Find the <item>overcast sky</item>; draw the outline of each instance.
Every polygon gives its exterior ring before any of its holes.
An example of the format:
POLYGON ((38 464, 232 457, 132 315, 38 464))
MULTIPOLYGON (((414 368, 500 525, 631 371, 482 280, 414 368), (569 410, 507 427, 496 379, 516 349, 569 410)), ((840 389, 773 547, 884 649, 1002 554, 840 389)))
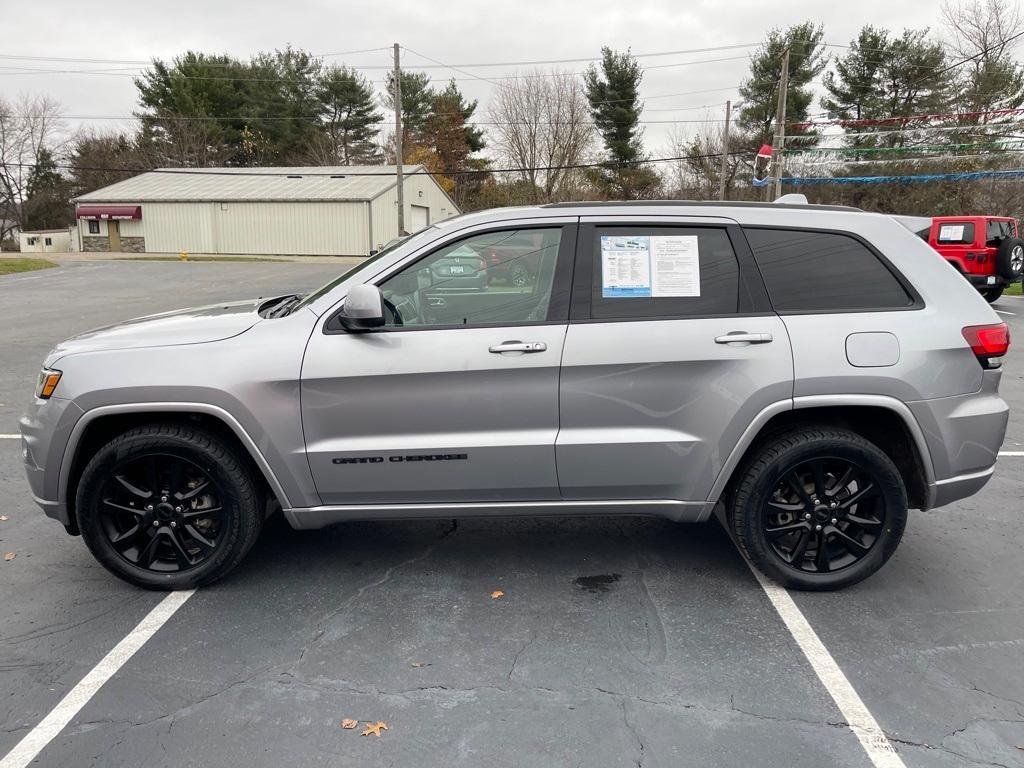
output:
MULTIPOLYGON (((138 104, 129 69, 113 74, 58 73, 26 74, 16 68, 59 70, 131 67, 124 64, 21 60, 17 56, 131 60, 170 58, 188 49, 244 57, 290 44, 320 54, 389 46, 396 41, 409 49, 402 64, 411 69, 428 62, 412 50, 449 64, 597 57, 602 44, 639 54, 759 42, 767 29, 809 19, 824 23, 826 42, 846 44, 867 22, 897 30, 907 27, 940 27, 939 2, 872 0, 849 2, 797 0, 706 0, 645 2, 632 0, 478 2, 451 0, 445 2, 301 0, 277 2, 210 0, 85 4, 68 0, 1 0, 6 7, 0 51, 0 93, 9 99, 23 92, 42 92, 59 99, 67 115, 130 115, 138 104)), ((645 120, 698 121, 721 116, 726 98, 736 98, 735 88, 745 76, 751 48, 640 59, 645 67, 711 59, 733 60, 646 69, 642 90, 646 103, 645 120), (661 96, 711 89, 715 92, 665 97, 661 96)), ((433 69, 429 73, 441 83, 454 75, 465 93, 486 108, 492 85, 449 70, 433 69)), ((326 59, 359 67, 390 65, 390 49, 326 59)), ((647 148, 654 153, 663 150, 670 124, 645 125, 647 148)), ((513 66, 471 68, 470 74, 485 77, 515 73, 513 66)), ((363 70, 372 81, 383 78, 383 69, 363 70)), ((95 120, 89 124, 110 128, 119 125, 113 120, 95 120)), ((701 124, 687 121, 679 125, 691 132, 701 124)), ((574 71, 583 71, 585 64, 564 65, 574 71)))

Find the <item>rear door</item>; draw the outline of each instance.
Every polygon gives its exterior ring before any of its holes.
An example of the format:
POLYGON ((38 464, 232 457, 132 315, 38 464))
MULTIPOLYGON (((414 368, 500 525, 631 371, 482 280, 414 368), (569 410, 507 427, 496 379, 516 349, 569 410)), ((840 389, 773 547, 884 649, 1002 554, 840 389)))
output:
POLYGON ((784 324, 769 308, 765 290, 738 225, 728 218, 660 217, 581 218, 570 321, 563 356, 560 392, 560 429, 556 449, 560 488, 565 499, 663 499, 703 502, 740 435, 764 407, 791 399, 793 382, 791 349, 784 324))

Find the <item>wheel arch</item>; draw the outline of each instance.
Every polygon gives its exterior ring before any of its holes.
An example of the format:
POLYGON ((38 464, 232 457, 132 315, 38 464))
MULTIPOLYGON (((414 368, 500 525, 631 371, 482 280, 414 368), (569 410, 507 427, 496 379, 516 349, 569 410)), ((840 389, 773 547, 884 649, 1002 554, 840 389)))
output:
POLYGON ((910 508, 928 509, 931 497, 929 489, 935 482, 931 458, 924 435, 908 406, 896 399, 877 395, 824 395, 801 397, 767 407, 754 419, 730 454, 718 476, 707 501, 709 510, 726 495, 746 459, 766 441, 786 431, 815 424, 826 424, 847 429, 867 439, 888 455, 899 471, 906 487, 910 508))
POLYGON ((58 497, 66 506, 69 522, 69 532, 78 533, 74 506, 77 487, 82 471, 95 450, 118 434, 134 427, 153 422, 181 421, 200 425, 241 449, 240 455, 248 461, 253 474, 284 509, 289 508, 288 499, 277 477, 255 442, 238 421, 228 412, 216 406, 199 403, 140 403, 97 407, 88 411, 79 419, 71 433, 61 461, 58 490, 58 497))

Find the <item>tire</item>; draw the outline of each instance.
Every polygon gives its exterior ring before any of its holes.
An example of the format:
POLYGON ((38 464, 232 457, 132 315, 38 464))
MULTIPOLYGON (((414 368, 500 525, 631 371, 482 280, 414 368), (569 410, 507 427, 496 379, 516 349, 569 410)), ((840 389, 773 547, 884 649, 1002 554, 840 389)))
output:
POLYGON ((1024 271, 1024 240, 1008 237, 1002 240, 996 255, 996 267, 999 274, 1010 282, 1020 279, 1024 271))
POLYGON ((985 288, 980 291, 982 295, 989 303, 993 303, 1001 297, 1004 291, 1004 286, 997 286, 999 287, 985 288))
POLYGON ((822 591, 838 589, 859 582, 877 571, 893 554, 903 534, 907 518, 907 498, 904 483, 895 465, 878 447, 851 431, 824 426, 801 429, 778 436, 759 447, 741 468, 727 505, 727 520, 742 552, 762 573, 788 588, 822 591), (819 480, 815 480, 816 466, 822 467, 819 480))
POLYGON ((211 584, 231 571, 251 549, 260 532, 264 512, 260 487, 236 449, 214 434, 200 428, 178 423, 158 423, 133 428, 113 439, 98 450, 83 470, 76 496, 76 515, 83 539, 96 559, 114 575, 141 588, 158 590, 186 589, 211 584))

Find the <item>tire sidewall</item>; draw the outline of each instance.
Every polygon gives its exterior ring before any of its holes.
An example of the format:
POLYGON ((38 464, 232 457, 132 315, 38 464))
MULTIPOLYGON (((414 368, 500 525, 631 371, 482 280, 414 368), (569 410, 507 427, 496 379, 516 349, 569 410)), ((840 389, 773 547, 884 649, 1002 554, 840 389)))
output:
POLYGON ((746 544, 759 567, 774 579, 788 587, 809 590, 830 590, 856 583, 878 570, 891 556, 900 542, 907 520, 907 499, 904 485, 897 469, 886 455, 867 442, 824 437, 805 441, 776 455, 756 479, 745 502, 742 518, 746 544), (872 474, 880 489, 885 506, 885 526, 867 555, 854 564, 827 574, 799 571, 786 564, 775 552, 765 537, 761 523, 764 503, 784 473, 796 465, 817 457, 832 457, 853 461, 872 474))
POLYGON ((996 257, 997 270, 1001 276, 1008 280, 1013 281, 1019 279, 1024 271, 1014 271, 1012 267, 1012 255, 1014 250, 1018 247, 1024 247, 1024 240, 1017 238, 1005 238, 1000 244, 996 257))
POLYGON ((170 590, 195 586, 215 577, 234 559, 242 534, 242 516, 246 513, 240 501, 239 477, 208 451, 190 440, 171 435, 131 434, 110 443, 100 449, 83 471, 76 496, 76 515, 83 540, 99 562, 118 577, 145 588, 170 590), (101 523, 99 510, 100 494, 113 469, 122 461, 134 456, 153 452, 180 457, 196 463, 219 487, 226 529, 217 551, 199 566, 183 572, 157 573, 134 565, 120 555, 106 537, 101 523))

